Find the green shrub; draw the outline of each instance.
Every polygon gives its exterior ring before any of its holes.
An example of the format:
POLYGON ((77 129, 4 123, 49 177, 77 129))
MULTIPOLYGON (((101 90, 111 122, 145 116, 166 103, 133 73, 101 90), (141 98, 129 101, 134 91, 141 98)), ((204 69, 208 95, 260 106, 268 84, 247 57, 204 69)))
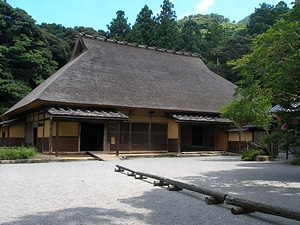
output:
POLYGON ((300 157, 296 157, 291 163, 293 165, 300 166, 300 157))
POLYGON ((256 156, 261 155, 261 151, 257 149, 251 149, 247 150, 243 153, 241 158, 246 161, 254 161, 256 156))
POLYGON ((0 160, 9 160, 24 159, 28 159, 32 157, 36 154, 36 149, 32 147, 1 147, 0 150, 0 160))

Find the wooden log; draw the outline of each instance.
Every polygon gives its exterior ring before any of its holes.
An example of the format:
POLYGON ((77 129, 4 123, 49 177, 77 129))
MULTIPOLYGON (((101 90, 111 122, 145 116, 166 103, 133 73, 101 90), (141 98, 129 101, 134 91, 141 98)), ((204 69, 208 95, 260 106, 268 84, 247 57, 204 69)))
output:
POLYGON ((268 214, 279 216, 291 219, 300 221, 300 212, 293 211, 289 209, 284 208, 268 204, 261 203, 248 200, 239 198, 235 198, 227 196, 226 196, 225 200, 226 204, 237 206, 247 211, 255 211, 268 214))
POLYGON ((154 186, 167 186, 170 185, 162 181, 155 181, 153 182, 154 186))
POLYGON ((132 172, 127 172, 127 176, 134 176, 136 174, 132 172))
POLYGON ((167 190, 170 191, 180 191, 184 189, 173 185, 170 185, 169 183, 167 190))
POLYGON ((167 178, 151 174, 136 171, 136 174, 139 174, 143 176, 151 178, 157 180, 161 181, 170 185, 172 185, 182 189, 184 189, 192 191, 206 195, 214 197, 217 199, 225 199, 226 195, 222 193, 209 189, 208 189, 194 185, 185 183, 183 182, 167 178))
POLYGON ((123 172, 125 170, 120 168, 116 167, 118 168, 115 168, 115 172, 123 172))
POLYGON ((212 196, 208 196, 210 197, 206 197, 205 200, 205 201, 207 205, 218 204, 223 204, 224 202, 224 198, 220 199, 216 198, 212 196))
POLYGON ((232 208, 231 212, 236 215, 241 214, 255 212, 255 211, 268 214, 279 216, 295 220, 300 221, 300 212, 293 211, 289 209, 262 203, 252 201, 239 198, 234 198, 222 193, 213 190, 200 187, 182 182, 163 177, 151 174, 135 171, 125 167, 117 165, 115 171, 122 171, 126 170, 133 173, 136 179, 145 179, 148 177, 153 179, 158 180, 158 182, 154 182, 154 186, 156 184, 164 185, 168 185, 168 189, 171 188, 178 190, 186 189, 195 192, 210 196, 205 199, 207 204, 216 204, 223 203, 225 199, 226 204, 237 206, 236 208, 232 208))
POLYGON ((246 214, 256 212, 253 210, 245 209, 241 207, 236 207, 231 209, 231 213, 235 215, 246 214))
POLYGON ((143 172, 136 171, 136 175, 137 174, 147 177, 151 178, 155 180, 162 181, 160 182, 165 182, 166 178, 160 176, 147 173, 143 173, 143 172))
POLYGON ((131 169, 118 165, 115 166, 121 171, 125 171, 124 170, 134 173, 135 173, 135 171, 131 169))
POLYGON ((134 175, 135 179, 147 179, 147 177, 137 174, 134 175))

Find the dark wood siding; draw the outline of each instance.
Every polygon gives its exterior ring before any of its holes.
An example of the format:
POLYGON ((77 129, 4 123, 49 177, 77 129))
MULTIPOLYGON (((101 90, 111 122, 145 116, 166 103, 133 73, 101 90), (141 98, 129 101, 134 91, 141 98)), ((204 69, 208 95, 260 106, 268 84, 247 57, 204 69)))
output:
POLYGON ((24 138, 13 138, 9 137, 11 138, 0 138, 0 146, 12 147, 15 146, 20 146, 24 145, 24 138))
POLYGON ((171 152, 178 152, 178 139, 168 139, 168 151, 171 152))
MULTIPOLYGON (((59 143, 58 148, 59 146, 59 152, 78 152, 78 137, 59 137, 59 143)), ((45 152, 49 152, 49 138, 44 138, 44 141, 43 138, 38 138, 37 147, 38 152, 42 152, 42 150, 45 152)), ((55 152, 56 148, 56 139, 53 135, 52 142, 52 152, 55 152)))
MULTIPOLYGON (((120 127, 120 151, 150 151, 167 150, 168 146, 167 133, 167 124, 157 123, 150 123, 128 122, 121 122, 120 127)), ((110 136, 115 138, 117 134, 114 123, 112 126, 111 124, 110 136)), ((112 144, 110 150, 112 151, 116 151, 116 144, 112 144)))
POLYGON ((243 141, 239 142, 240 141, 229 141, 228 144, 228 151, 237 153, 241 153, 247 150, 247 142, 243 141), (240 145, 240 149, 239 151, 239 147, 240 145))
MULTIPOLYGON (((58 149, 61 153, 61 151, 66 152, 78 152, 78 137, 59 137, 59 144, 58 149)), ((53 148, 52 152, 53 151, 55 152, 56 147, 56 143, 55 136, 52 140, 53 148)))
POLYGON ((49 138, 43 138, 45 139, 41 138, 38 138, 37 147, 38 152, 49 152, 49 138))

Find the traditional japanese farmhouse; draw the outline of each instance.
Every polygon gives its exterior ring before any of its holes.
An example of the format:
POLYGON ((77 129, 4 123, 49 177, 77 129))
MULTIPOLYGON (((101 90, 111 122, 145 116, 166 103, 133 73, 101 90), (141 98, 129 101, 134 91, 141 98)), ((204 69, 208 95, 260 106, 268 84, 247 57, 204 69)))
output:
POLYGON ((39 152, 63 152, 104 151, 110 153, 124 153, 161 151, 166 152, 199 151, 206 150, 228 150, 228 136, 226 132, 231 121, 219 117, 220 107, 232 101, 235 85, 210 71, 196 54, 183 53, 132 44, 84 35, 80 35, 77 39, 72 58, 68 63, 45 81, 10 109, 2 116, 0 145, 11 146, 22 145, 36 146, 39 152))

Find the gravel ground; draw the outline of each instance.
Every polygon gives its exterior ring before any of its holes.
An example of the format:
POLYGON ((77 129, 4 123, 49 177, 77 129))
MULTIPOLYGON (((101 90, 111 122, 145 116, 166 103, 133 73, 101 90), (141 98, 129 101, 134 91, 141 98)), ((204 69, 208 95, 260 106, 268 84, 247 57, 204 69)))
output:
POLYGON ((0 224, 64 224, 68 225, 77 224, 198 224, 300 224, 300 222, 280 217, 259 213, 255 213, 244 215, 232 215, 230 211, 231 206, 226 204, 216 205, 206 205, 204 200, 206 196, 185 190, 178 192, 167 191, 165 187, 154 187, 151 180, 137 180, 124 174, 114 172, 115 165, 118 164, 135 170, 171 178, 223 192, 231 196, 236 196, 300 211, 300 167, 292 166, 285 162, 242 162, 239 157, 229 156, 219 156, 217 157, 163 158, 141 158, 119 161, 106 161, 59 162, 28 164, 10 164, 0 165, 0 224))

